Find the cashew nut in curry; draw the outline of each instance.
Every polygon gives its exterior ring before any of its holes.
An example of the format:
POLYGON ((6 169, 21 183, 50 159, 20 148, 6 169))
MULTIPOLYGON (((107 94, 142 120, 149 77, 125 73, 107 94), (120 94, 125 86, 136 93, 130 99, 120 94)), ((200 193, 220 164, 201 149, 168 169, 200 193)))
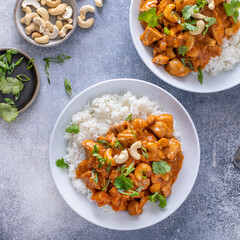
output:
POLYGON ((211 57, 221 56, 223 40, 225 38, 229 38, 238 32, 240 26, 239 21, 232 16, 228 16, 224 7, 224 0, 209 0, 205 2, 203 6, 199 6, 199 1, 193 0, 142 0, 140 6, 140 12, 139 19, 145 30, 140 38, 143 44, 153 48, 153 58, 152 62, 158 65, 163 65, 165 70, 170 74, 176 76, 183 77, 187 75, 192 71, 200 71, 205 68, 211 57), (155 19, 155 22, 148 22, 148 19, 155 19))
POLYGON ((183 160, 183 156, 180 143, 173 135, 174 131, 173 126, 173 117, 167 113, 159 116, 149 115, 146 120, 139 118, 129 119, 111 127, 105 136, 100 136, 97 141, 85 140, 82 144, 87 152, 87 159, 79 163, 76 173, 76 178, 80 178, 93 193, 91 199, 95 201, 99 207, 109 204, 114 211, 128 211, 130 215, 138 215, 142 213, 145 203, 155 194, 160 194, 163 198, 171 195, 171 187, 175 181, 181 168, 183 160), (157 168, 163 163, 169 170, 162 172, 157 168), (128 182, 129 189, 124 189, 123 180, 128 182))

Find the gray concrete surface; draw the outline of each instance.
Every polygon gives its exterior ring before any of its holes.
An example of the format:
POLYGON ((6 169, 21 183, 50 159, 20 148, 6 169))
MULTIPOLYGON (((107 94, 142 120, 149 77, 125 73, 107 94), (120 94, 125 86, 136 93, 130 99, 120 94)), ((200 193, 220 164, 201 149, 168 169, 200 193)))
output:
MULTIPOLYGON (((129 30, 128 16, 130 0, 104 1, 104 8, 96 10, 96 22, 93 28, 88 30, 77 29, 69 40, 57 47, 49 49, 43 49, 31 45, 21 38, 14 26, 12 14, 15 1, 11 0, 6 1, 0 0, 1 17, 0 22, 0 47, 15 47, 19 48, 35 58, 41 74, 41 90, 35 103, 14 122, 10 124, 0 120, 0 239, 106 239, 162 239, 171 240, 176 239, 191 240, 240 239, 240 171, 235 168, 232 163, 233 156, 240 144, 240 86, 226 91, 214 94, 194 94, 182 91, 170 86, 154 76, 145 66, 139 57, 132 42, 129 30), (95 83, 105 80, 120 77, 127 77, 141 79, 157 84, 171 93, 182 103, 189 112, 197 128, 201 144, 201 164, 199 174, 195 185, 190 195, 181 207, 166 220, 149 228, 130 232, 112 231, 98 227, 87 222, 72 211, 59 195, 52 178, 49 167, 49 142, 51 133, 58 116, 67 103, 81 91, 95 83), (52 65, 50 70, 52 83, 49 87, 44 70, 43 57, 56 56, 61 53, 69 54, 73 58, 62 65, 52 65), (64 80, 66 76, 71 81, 73 90, 71 98, 67 96, 64 89, 64 80)), ((83 0, 77 2, 78 8, 85 3, 93 4, 93 0, 83 0)))

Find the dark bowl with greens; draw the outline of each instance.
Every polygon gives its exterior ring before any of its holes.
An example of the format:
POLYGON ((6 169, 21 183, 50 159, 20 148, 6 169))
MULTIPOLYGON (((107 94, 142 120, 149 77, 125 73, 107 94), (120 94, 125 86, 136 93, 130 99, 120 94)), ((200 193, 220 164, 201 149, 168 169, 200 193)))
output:
POLYGON ((0 49, 0 118, 8 122, 15 120, 19 113, 23 112, 25 110, 33 103, 37 96, 39 91, 40 81, 39 74, 33 58, 21 51, 16 49, 7 48, 5 49, 0 49))

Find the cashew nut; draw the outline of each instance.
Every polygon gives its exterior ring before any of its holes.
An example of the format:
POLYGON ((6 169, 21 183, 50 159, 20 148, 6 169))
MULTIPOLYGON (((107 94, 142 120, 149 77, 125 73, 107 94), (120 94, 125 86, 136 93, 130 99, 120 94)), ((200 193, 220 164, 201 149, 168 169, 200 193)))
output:
POLYGON ((199 13, 193 13, 190 15, 194 18, 199 19, 205 19, 206 17, 206 16, 199 13))
POLYGON ((57 26, 60 32, 61 28, 62 30, 63 25, 62 21, 58 20, 57 20, 55 24, 57 26))
POLYGON ((40 7, 40 4, 35 0, 24 0, 22 3, 22 7, 25 8, 28 6, 32 6, 36 8, 40 7))
POLYGON ((102 7, 103 5, 102 1, 104 0, 95 0, 95 3, 97 7, 102 7))
POLYGON ((60 3, 61 5, 61 0, 46 0, 46 5, 51 8, 56 8, 60 3))
POLYGON ((48 11, 49 14, 55 16, 62 14, 65 10, 67 6, 67 4, 60 4, 55 8, 49 8, 48 11))
POLYGON ((83 5, 85 6, 81 7, 79 11, 81 19, 84 20, 86 19, 86 16, 87 12, 95 12, 95 8, 93 6, 89 5, 83 5))
POLYGON ((27 6, 26 8, 22 8, 22 12, 23 11, 26 13, 24 17, 23 18, 22 17, 20 21, 23 25, 25 20, 26 15, 32 12, 31 8, 27 6))
POLYGON ((26 16, 25 17, 21 19, 21 23, 23 23, 28 26, 34 18, 39 17, 39 15, 37 13, 33 12, 26 14, 26 16))
POLYGON ((59 33, 59 35, 62 39, 63 38, 66 36, 68 30, 70 30, 74 27, 70 24, 67 24, 63 26, 59 33))
POLYGON ((36 11, 41 17, 44 21, 49 21, 49 14, 46 8, 42 7, 40 7, 36 9, 36 11))
POLYGON ((59 31, 58 27, 56 26, 54 26, 53 29, 52 34, 50 31, 46 31, 46 29, 43 33, 43 35, 48 35, 49 37, 49 39, 56 39, 58 37, 59 31))
POLYGON ((39 26, 39 32, 42 33, 43 33, 46 28, 46 24, 44 20, 42 18, 38 17, 37 17, 33 19, 33 22, 39 26))
POLYGON ((49 41, 49 36, 47 35, 45 35, 41 37, 37 37, 34 39, 36 43, 43 44, 47 44, 49 41))
POLYGON ((33 32, 31 36, 34 40, 36 37, 42 37, 43 35, 41 33, 37 32, 33 32))
POLYGON ((41 0, 41 5, 45 6, 46 4, 46 0, 41 0))
POLYGON ((50 30, 48 31, 53 31, 54 26, 50 21, 46 21, 45 24, 46 25, 46 29, 50 30))
POLYGON ((139 141, 135 142, 135 143, 131 145, 130 150, 130 155, 136 160, 140 160, 141 156, 138 152, 137 149, 141 148, 142 146, 141 142, 139 141))
POLYGON ((37 31, 39 32, 39 26, 37 24, 33 23, 32 23, 26 27, 25 30, 26 35, 31 35, 32 32, 37 31))
POLYGON ((214 0, 207 0, 208 6, 209 9, 212 10, 215 8, 215 4, 214 0))
POLYGON ((202 20, 198 20, 196 24, 196 25, 198 29, 195 31, 190 31, 188 32, 192 35, 198 35, 202 33, 205 27, 205 22, 202 20))
POLYGON ((126 150, 122 150, 124 151, 121 151, 120 155, 116 155, 114 156, 114 160, 117 164, 121 164, 127 161, 129 156, 128 153, 128 151, 126 150))
POLYGON ((85 29, 92 27, 92 26, 94 23, 94 18, 91 18, 85 21, 83 20, 82 19, 79 15, 78 20, 78 26, 85 29))
POLYGON ((68 23, 72 24, 73 23, 73 19, 72 18, 68 18, 70 19, 67 19, 68 23))
POLYGON ((73 11, 72 7, 68 6, 67 6, 65 11, 62 16, 63 19, 66 20, 72 17, 73 11))

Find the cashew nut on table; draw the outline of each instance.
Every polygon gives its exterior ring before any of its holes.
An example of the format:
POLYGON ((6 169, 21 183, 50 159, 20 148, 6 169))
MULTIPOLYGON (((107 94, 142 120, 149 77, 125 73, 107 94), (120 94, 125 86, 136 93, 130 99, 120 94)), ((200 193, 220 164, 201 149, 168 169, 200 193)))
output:
POLYGON ((41 44, 47 44, 51 40, 59 38, 64 38, 71 29, 73 29, 73 18, 72 20, 73 11, 72 7, 65 3, 62 3, 62 0, 22 0, 22 11, 25 12, 25 16, 19 21, 23 24, 26 25, 25 30, 26 35, 30 36, 36 43, 41 44), (51 23, 50 17, 56 17, 55 24, 51 23))

